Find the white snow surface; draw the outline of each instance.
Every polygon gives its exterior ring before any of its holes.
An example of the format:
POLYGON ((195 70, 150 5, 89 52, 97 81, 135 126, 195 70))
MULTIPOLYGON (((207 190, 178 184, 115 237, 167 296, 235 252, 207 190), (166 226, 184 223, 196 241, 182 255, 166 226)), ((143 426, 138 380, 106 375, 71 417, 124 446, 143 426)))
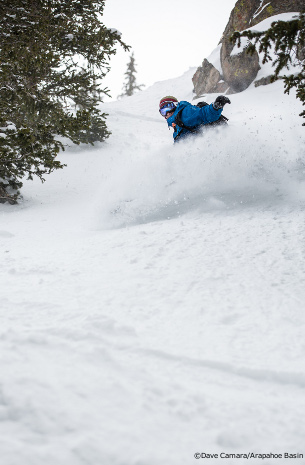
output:
MULTIPOLYGON (((92 147, 71 147, 59 158, 69 166, 50 175, 45 183, 25 181, 22 200, 18 206, 0 205, 1 287, 0 293, 1 311, 0 453, 1 465, 190 465, 196 462, 195 453, 305 454, 305 343, 305 243, 304 220, 305 198, 305 130, 298 115, 303 108, 293 93, 284 95, 282 82, 232 95, 223 113, 230 119, 228 128, 206 130, 201 136, 173 145, 171 132, 157 110, 160 98, 173 94, 180 100, 191 100, 193 68, 178 79, 157 83, 149 89, 103 107, 109 114, 108 124, 113 133, 108 142, 92 147)), ((251 464, 304 463, 304 459, 232 458, 199 459, 199 463, 251 464)), ((205 98, 210 104, 216 97, 210 94, 205 98)))
POLYGON ((220 55, 222 44, 219 44, 211 53, 208 57, 207 60, 219 71, 222 76, 223 73, 221 63, 220 55))

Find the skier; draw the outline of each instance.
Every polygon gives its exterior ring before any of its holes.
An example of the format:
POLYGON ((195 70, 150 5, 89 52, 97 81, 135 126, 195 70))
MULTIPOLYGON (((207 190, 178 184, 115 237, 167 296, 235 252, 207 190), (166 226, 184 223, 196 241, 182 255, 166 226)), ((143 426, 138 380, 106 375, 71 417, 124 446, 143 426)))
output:
POLYGON ((217 122, 224 122, 228 119, 221 115, 224 105, 231 102, 228 97, 221 95, 216 98, 215 102, 209 105, 204 102, 200 102, 197 107, 186 101, 178 101, 174 96, 167 96, 161 99, 159 105, 159 112, 167 121, 168 126, 174 128, 173 138, 175 142, 179 139, 186 137, 192 133, 196 133, 202 126, 217 122))

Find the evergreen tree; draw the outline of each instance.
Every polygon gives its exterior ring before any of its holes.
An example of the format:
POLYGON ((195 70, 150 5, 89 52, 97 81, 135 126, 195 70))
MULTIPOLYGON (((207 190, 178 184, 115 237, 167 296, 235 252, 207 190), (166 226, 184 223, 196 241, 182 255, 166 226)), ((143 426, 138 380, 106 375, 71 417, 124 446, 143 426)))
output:
MULTIPOLYGON (((274 52, 276 57, 273 63, 275 71, 271 79, 271 83, 280 78, 284 80, 285 93, 289 93, 292 88, 296 87, 296 95, 305 106, 305 15, 300 13, 299 17, 290 21, 277 21, 272 23, 270 28, 264 32, 246 31, 234 33, 231 38, 231 42, 236 42, 240 47, 240 37, 246 37, 253 42, 248 45, 247 49, 247 53, 253 54, 257 43, 259 43, 259 53, 263 53, 263 64, 272 60, 270 53, 270 49, 274 47, 274 52), (280 76, 280 72, 285 68, 290 68, 290 65, 299 65, 301 70, 296 74, 280 76)), ((305 110, 299 115, 305 118, 305 110)))
POLYGON ((115 45, 118 43, 128 50, 117 31, 106 28, 101 21, 105 0, 21 0, 2 0, 0 4, 0 198, 0 202, 8 200, 12 203, 16 201, 19 192, 11 194, 10 189, 20 189, 24 175, 31 180, 35 174, 44 182, 44 175, 64 166, 56 158, 59 151, 64 150, 63 137, 69 139, 75 144, 103 141, 109 136, 105 121, 106 115, 97 108, 103 94, 108 95, 109 89, 101 88, 101 81, 109 69, 109 58, 116 53, 115 45))
POLYGON ((125 83, 123 86, 123 93, 118 97, 120 98, 126 96, 132 96, 137 90, 141 90, 141 88, 145 86, 143 84, 139 85, 136 84, 136 76, 135 76, 137 72, 135 67, 135 63, 134 54, 133 52, 130 57, 130 60, 127 66, 127 70, 125 73, 126 78, 125 79, 125 83))

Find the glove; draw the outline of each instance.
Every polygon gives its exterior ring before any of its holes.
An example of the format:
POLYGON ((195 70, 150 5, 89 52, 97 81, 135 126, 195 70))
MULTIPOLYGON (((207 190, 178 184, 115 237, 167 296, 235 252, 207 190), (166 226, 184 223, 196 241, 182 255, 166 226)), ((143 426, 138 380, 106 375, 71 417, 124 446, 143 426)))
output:
POLYGON ((216 110, 222 109, 224 106, 224 105, 228 103, 231 104, 231 102, 229 98, 225 96, 221 95, 219 96, 218 96, 213 104, 213 108, 216 110))

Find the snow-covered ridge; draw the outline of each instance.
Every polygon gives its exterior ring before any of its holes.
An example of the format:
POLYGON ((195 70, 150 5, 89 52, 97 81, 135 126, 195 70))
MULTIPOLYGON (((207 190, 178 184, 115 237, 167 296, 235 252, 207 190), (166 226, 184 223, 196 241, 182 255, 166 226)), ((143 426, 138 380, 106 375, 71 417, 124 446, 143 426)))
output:
POLYGON ((212 64, 220 73, 221 75, 223 74, 222 69, 220 55, 222 44, 219 44, 211 53, 207 58, 208 62, 212 64))

